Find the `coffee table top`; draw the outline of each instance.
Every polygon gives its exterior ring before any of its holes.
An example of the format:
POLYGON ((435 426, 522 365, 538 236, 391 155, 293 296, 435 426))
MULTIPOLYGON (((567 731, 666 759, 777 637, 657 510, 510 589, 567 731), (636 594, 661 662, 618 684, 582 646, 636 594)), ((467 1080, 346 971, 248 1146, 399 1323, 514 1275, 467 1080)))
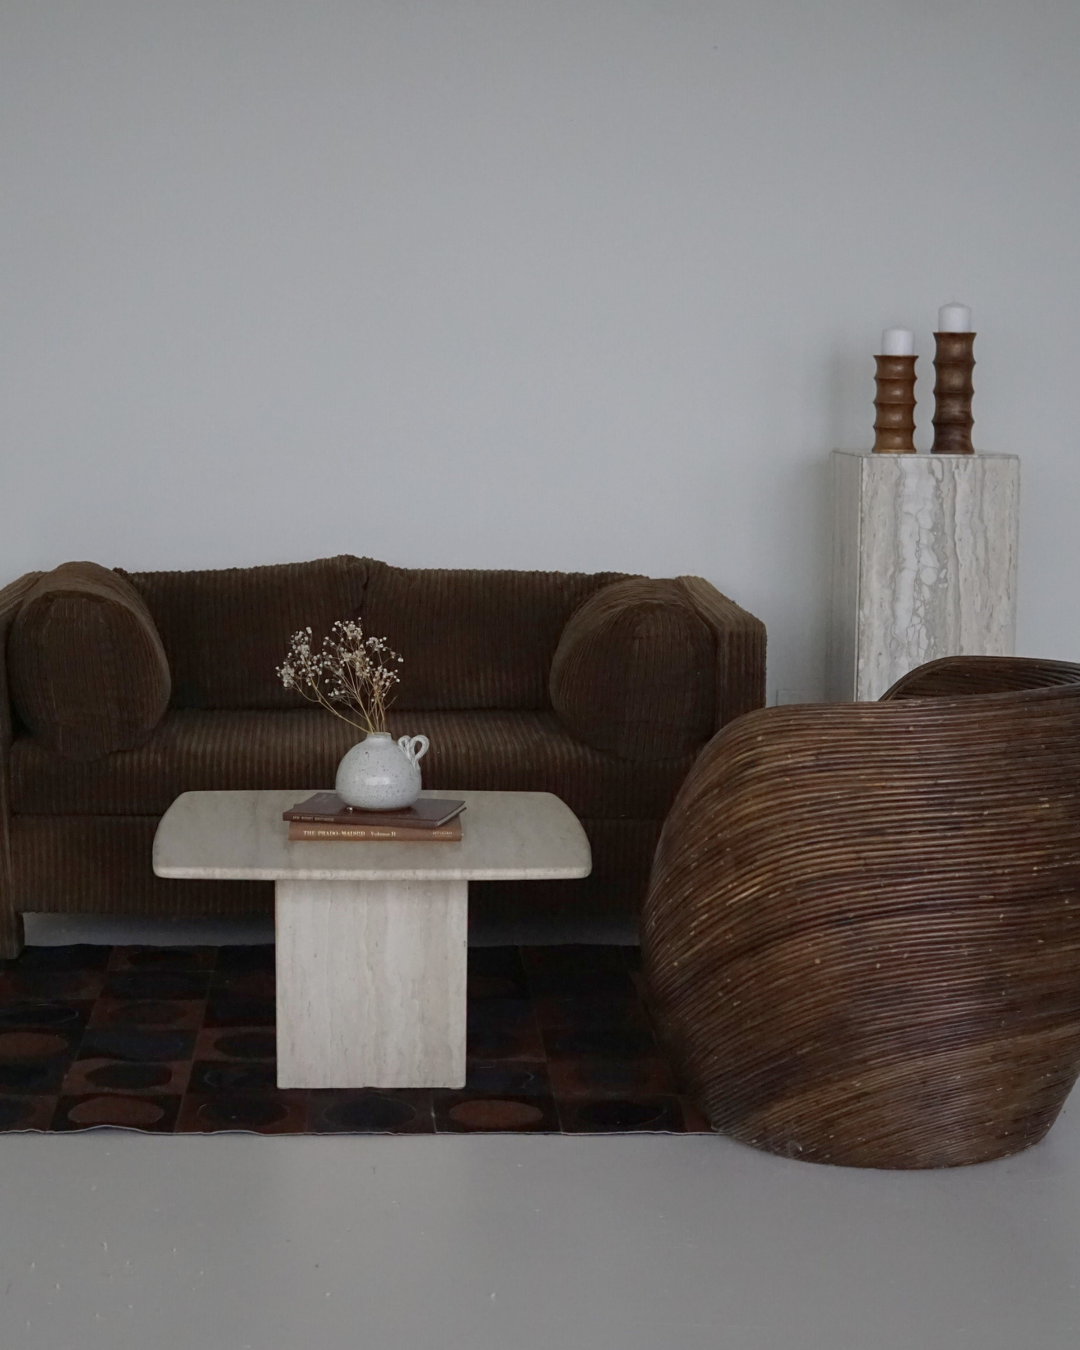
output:
POLYGON ((160 821, 152 848, 155 874, 169 878, 279 880, 474 880, 582 878, 591 872, 591 850, 582 826, 566 804, 551 793, 441 790, 421 795, 466 800, 461 842, 417 842, 289 841, 282 812, 311 794, 308 790, 189 791, 176 799, 160 821))

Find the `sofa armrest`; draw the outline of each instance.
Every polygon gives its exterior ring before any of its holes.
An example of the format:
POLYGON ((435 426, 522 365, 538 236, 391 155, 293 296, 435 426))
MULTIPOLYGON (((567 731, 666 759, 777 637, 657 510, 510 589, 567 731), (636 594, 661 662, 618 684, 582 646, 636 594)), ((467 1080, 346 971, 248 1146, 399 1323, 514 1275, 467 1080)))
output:
POLYGON ((6 653, 9 632, 24 598, 43 573, 36 572, 26 574, 0 590, 0 959, 12 958, 21 950, 23 938, 21 914, 15 911, 12 889, 12 866, 10 846, 10 827, 8 753, 14 734, 13 713, 8 686, 6 653))
POLYGON ((563 631, 550 668, 549 690, 553 707, 572 734, 592 748, 623 758, 643 762, 674 759, 697 752, 723 722, 764 701, 745 671, 760 668, 760 685, 764 677, 764 626, 697 577, 660 580, 636 577, 613 582, 588 597, 574 612, 563 631))
POLYGON ((694 610, 712 632, 716 646, 715 731, 743 714, 766 706, 766 629, 763 622, 721 593, 707 581, 697 576, 682 576, 677 579, 694 610))

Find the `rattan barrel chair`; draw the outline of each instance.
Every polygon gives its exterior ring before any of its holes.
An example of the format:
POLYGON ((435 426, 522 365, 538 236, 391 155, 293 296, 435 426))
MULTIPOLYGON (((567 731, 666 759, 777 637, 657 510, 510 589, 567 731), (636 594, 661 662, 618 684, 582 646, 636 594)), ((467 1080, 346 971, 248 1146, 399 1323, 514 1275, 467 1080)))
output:
POLYGON ((1046 1135, 1080 1071, 1080 665, 1001 658, 950 658, 925 665, 900 681, 878 703, 782 707, 749 713, 714 736, 687 777, 664 826, 642 915, 643 967, 655 1018, 679 1070, 716 1129, 753 1146, 791 1157, 852 1166, 914 1168, 969 1164, 1016 1153, 1046 1135))

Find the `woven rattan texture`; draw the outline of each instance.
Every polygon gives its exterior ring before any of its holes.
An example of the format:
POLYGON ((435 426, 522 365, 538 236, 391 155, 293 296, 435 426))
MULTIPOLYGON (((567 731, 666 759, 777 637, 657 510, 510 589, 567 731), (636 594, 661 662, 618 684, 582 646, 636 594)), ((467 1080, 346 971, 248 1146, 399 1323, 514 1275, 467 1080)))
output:
POLYGON ((642 919, 643 964, 655 1015, 683 1076, 715 1127, 749 1144, 787 1156, 846 1165, 911 1168, 968 1164, 1015 1153, 1044 1137, 1080 1071, 1080 667, 1052 663, 954 658, 915 671, 878 704, 779 708, 751 713, 714 736, 682 787, 662 832, 642 919))

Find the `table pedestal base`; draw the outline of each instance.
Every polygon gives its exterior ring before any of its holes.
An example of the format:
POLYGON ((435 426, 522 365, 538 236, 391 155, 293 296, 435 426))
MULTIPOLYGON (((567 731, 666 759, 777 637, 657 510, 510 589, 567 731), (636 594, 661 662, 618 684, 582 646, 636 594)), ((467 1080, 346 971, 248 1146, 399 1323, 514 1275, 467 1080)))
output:
POLYGON ((276 882, 277 1082, 281 1088, 461 1088, 466 1080, 467 881, 313 881, 280 879, 276 882))

